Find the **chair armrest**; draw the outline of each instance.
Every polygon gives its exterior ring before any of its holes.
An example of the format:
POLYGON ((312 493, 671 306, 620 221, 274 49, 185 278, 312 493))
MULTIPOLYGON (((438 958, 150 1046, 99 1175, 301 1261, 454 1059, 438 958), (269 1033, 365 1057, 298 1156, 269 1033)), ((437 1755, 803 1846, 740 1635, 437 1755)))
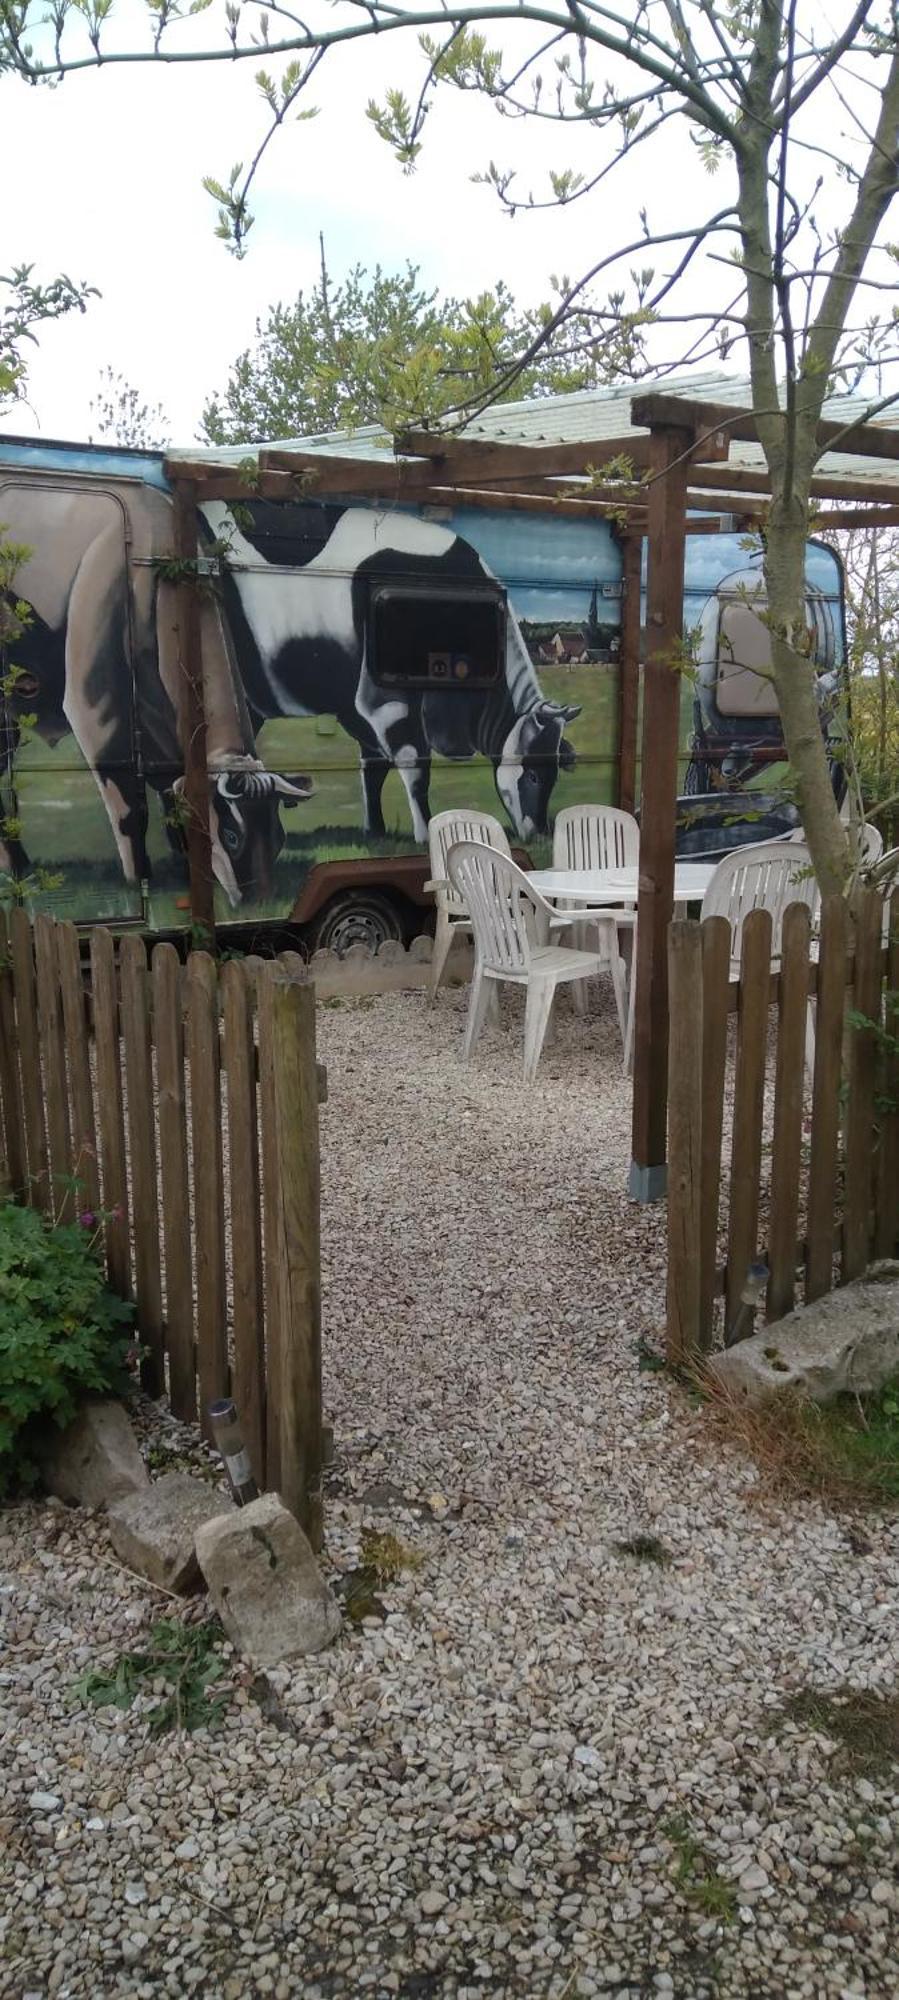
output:
POLYGON ((424 892, 436 893, 442 890, 448 890, 450 886, 449 882, 443 878, 438 878, 426 881, 423 885, 424 892))

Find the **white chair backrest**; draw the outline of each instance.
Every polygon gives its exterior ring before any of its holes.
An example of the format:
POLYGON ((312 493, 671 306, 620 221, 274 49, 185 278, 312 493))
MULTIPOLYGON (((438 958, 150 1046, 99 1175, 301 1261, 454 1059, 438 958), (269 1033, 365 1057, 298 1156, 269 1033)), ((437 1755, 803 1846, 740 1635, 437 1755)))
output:
MULTIPOLYGON (((508 856, 510 851, 508 839, 501 824, 494 816, 474 810, 452 809, 434 815, 429 822, 428 833, 431 875, 433 880, 448 883, 447 856, 452 847, 461 842, 473 842, 490 847, 508 856)), ((467 906, 453 886, 436 892, 438 898, 451 913, 462 914, 467 906)))
POLYGON ((564 809, 557 814, 554 825, 553 866, 557 869, 581 870, 618 868, 639 865, 640 827, 633 815, 618 808, 596 805, 579 805, 564 809))
MULTIPOLYGON (((879 860, 883 852, 883 837, 879 830, 871 823, 865 822, 861 828, 859 860, 863 867, 870 867, 879 860)), ((790 843, 806 844, 804 828, 800 827, 784 837, 790 843)), ((848 826, 848 820, 844 820, 844 825, 848 826)))
POLYGON ((820 904, 820 895, 807 848, 790 838, 736 850, 721 860, 703 898, 701 913, 703 919, 713 915, 725 915, 731 926, 731 955, 733 961, 739 961, 742 949, 742 926, 748 914, 759 907, 769 910, 772 917, 772 957, 780 957, 783 915, 787 906, 795 902, 804 903, 811 909, 813 922, 820 904))
POLYGON ((511 858, 488 846, 465 840, 451 848, 447 857, 448 877, 467 908, 471 919, 476 956, 487 968, 526 975, 530 964, 534 910, 543 907, 543 900, 529 886, 526 875, 511 858))

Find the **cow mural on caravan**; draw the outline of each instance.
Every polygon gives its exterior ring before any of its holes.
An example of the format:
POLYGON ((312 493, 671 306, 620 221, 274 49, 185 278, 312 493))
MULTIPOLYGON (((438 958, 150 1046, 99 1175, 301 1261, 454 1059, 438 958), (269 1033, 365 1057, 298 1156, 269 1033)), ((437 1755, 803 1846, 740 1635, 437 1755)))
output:
MULTIPOLYGON (((408 938, 426 922, 427 828, 431 814, 453 804, 494 812, 532 861, 546 860, 555 811, 576 801, 616 802, 621 554, 607 522, 459 507, 438 519, 381 503, 249 498, 233 508, 208 501, 198 515, 203 692, 206 715, 210 838, 218 920, 246 927, 299 925, 308 944, 408 938)), ((0 623, 2 658, 0 885, 77 921, 131 920, 165 932, 189 926, 190 900, 184 837, 185 730, 171 495, 159 454, 5 440, 0 446, 0 534, 22 551, 0 623)), ((789 823, 791 807, 776 803, 777 718, 772 721, 758 774, 743 753, 734 763, 740 786, 725 799, 728 760, 719 755, 709 798, 685 797, 682 851, 708 851, 789 823)), ((691 537, 685 583, 687 629, 700 625, 722 581, 747 564, 745 537, 691 537)), ((809 544, 809 588, 827 637, 828 675, 842 665, 844 627, 839 563, 831 550, 809 544)), ((681 790, 696 789, 694 690, 684 678, 681 790)))

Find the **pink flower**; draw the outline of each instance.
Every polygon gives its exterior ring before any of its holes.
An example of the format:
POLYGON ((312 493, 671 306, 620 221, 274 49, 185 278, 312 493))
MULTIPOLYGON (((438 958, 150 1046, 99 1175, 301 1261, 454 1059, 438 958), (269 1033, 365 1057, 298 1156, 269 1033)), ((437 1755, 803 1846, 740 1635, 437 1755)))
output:
POLYGON ((78 1221, 81 1226, 87 1229, 92 1229, 96 1227, 97 1223, 96 1215, 91 1211, 87 1210, 78 1215, 78 1221))

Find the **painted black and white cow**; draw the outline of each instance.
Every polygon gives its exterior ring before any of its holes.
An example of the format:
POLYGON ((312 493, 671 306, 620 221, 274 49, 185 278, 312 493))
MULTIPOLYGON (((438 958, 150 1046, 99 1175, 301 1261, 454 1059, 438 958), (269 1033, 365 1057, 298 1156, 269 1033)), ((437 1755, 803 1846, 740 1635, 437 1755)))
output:
MULTIPOLYGON (((150 486, 133 487, 125 495, 50 481, 8 484, 0 493, 0 520, 9 539, 31 551, 15 576, 15 593, 31 612, 8 650, 21 675, 3 700, 0 770, 10 773, 19 743, 18 714, 32 712, 37 733, 52 745, 70 729, 95 778, 105 805, 126 881, 135 882, 147 877, 145 778, 162 799, 169 837, 178 845, 176 800, 183 787, 184 753, 177 728, 180 661, 174 586, 159 579, 154 559, 172 554, 172 507, 167 494, 150 486), (126 534, 132 549, 130 593, 126 534)), ((256 755, 252 723, 236 675, 220 605, 210 592, 201 610, 210 797, 210 831, 213 873, 232 904, 271 893, 274 860, 284 840, 279 807, 309 796, 311 780, 289 780, 265 769, 256 755)), ((24 872, 29 860, 18 839, 0 843, 0 869, 24 872)))
POLYGON ((379 684, 370 671, 366 638, 370 588, 393 577, 434 587, 484 584, 491 575, 472 545, 443 526, 398 512, 356 507, 319 509, 331 531, 313 554, 286 528, 265 538, 243 521, 266 513, 262 507, 243 509, 238 532, 224 503, 209 503, 201 510, 211 533, 230 545, 225 600, 229 625, 250 709, 257 724, 272 718, 332 714, 359 746, 366 832, 384 833, 381 797, 388 770, 398 769, 406 790, 416 840, 425 840, 430 813, 428 794, 432 753, 459 760, 482 754, 493 763, 497 790, 516 832, 523 840, 546 831, 549 800, 561 766, 574 760, 563 736, 564 724, 580 714, 580 705, 557 703, 544 698, 514 613, 507 609, 504 673, 490 689, 429 687, 406 690, 379 684))

